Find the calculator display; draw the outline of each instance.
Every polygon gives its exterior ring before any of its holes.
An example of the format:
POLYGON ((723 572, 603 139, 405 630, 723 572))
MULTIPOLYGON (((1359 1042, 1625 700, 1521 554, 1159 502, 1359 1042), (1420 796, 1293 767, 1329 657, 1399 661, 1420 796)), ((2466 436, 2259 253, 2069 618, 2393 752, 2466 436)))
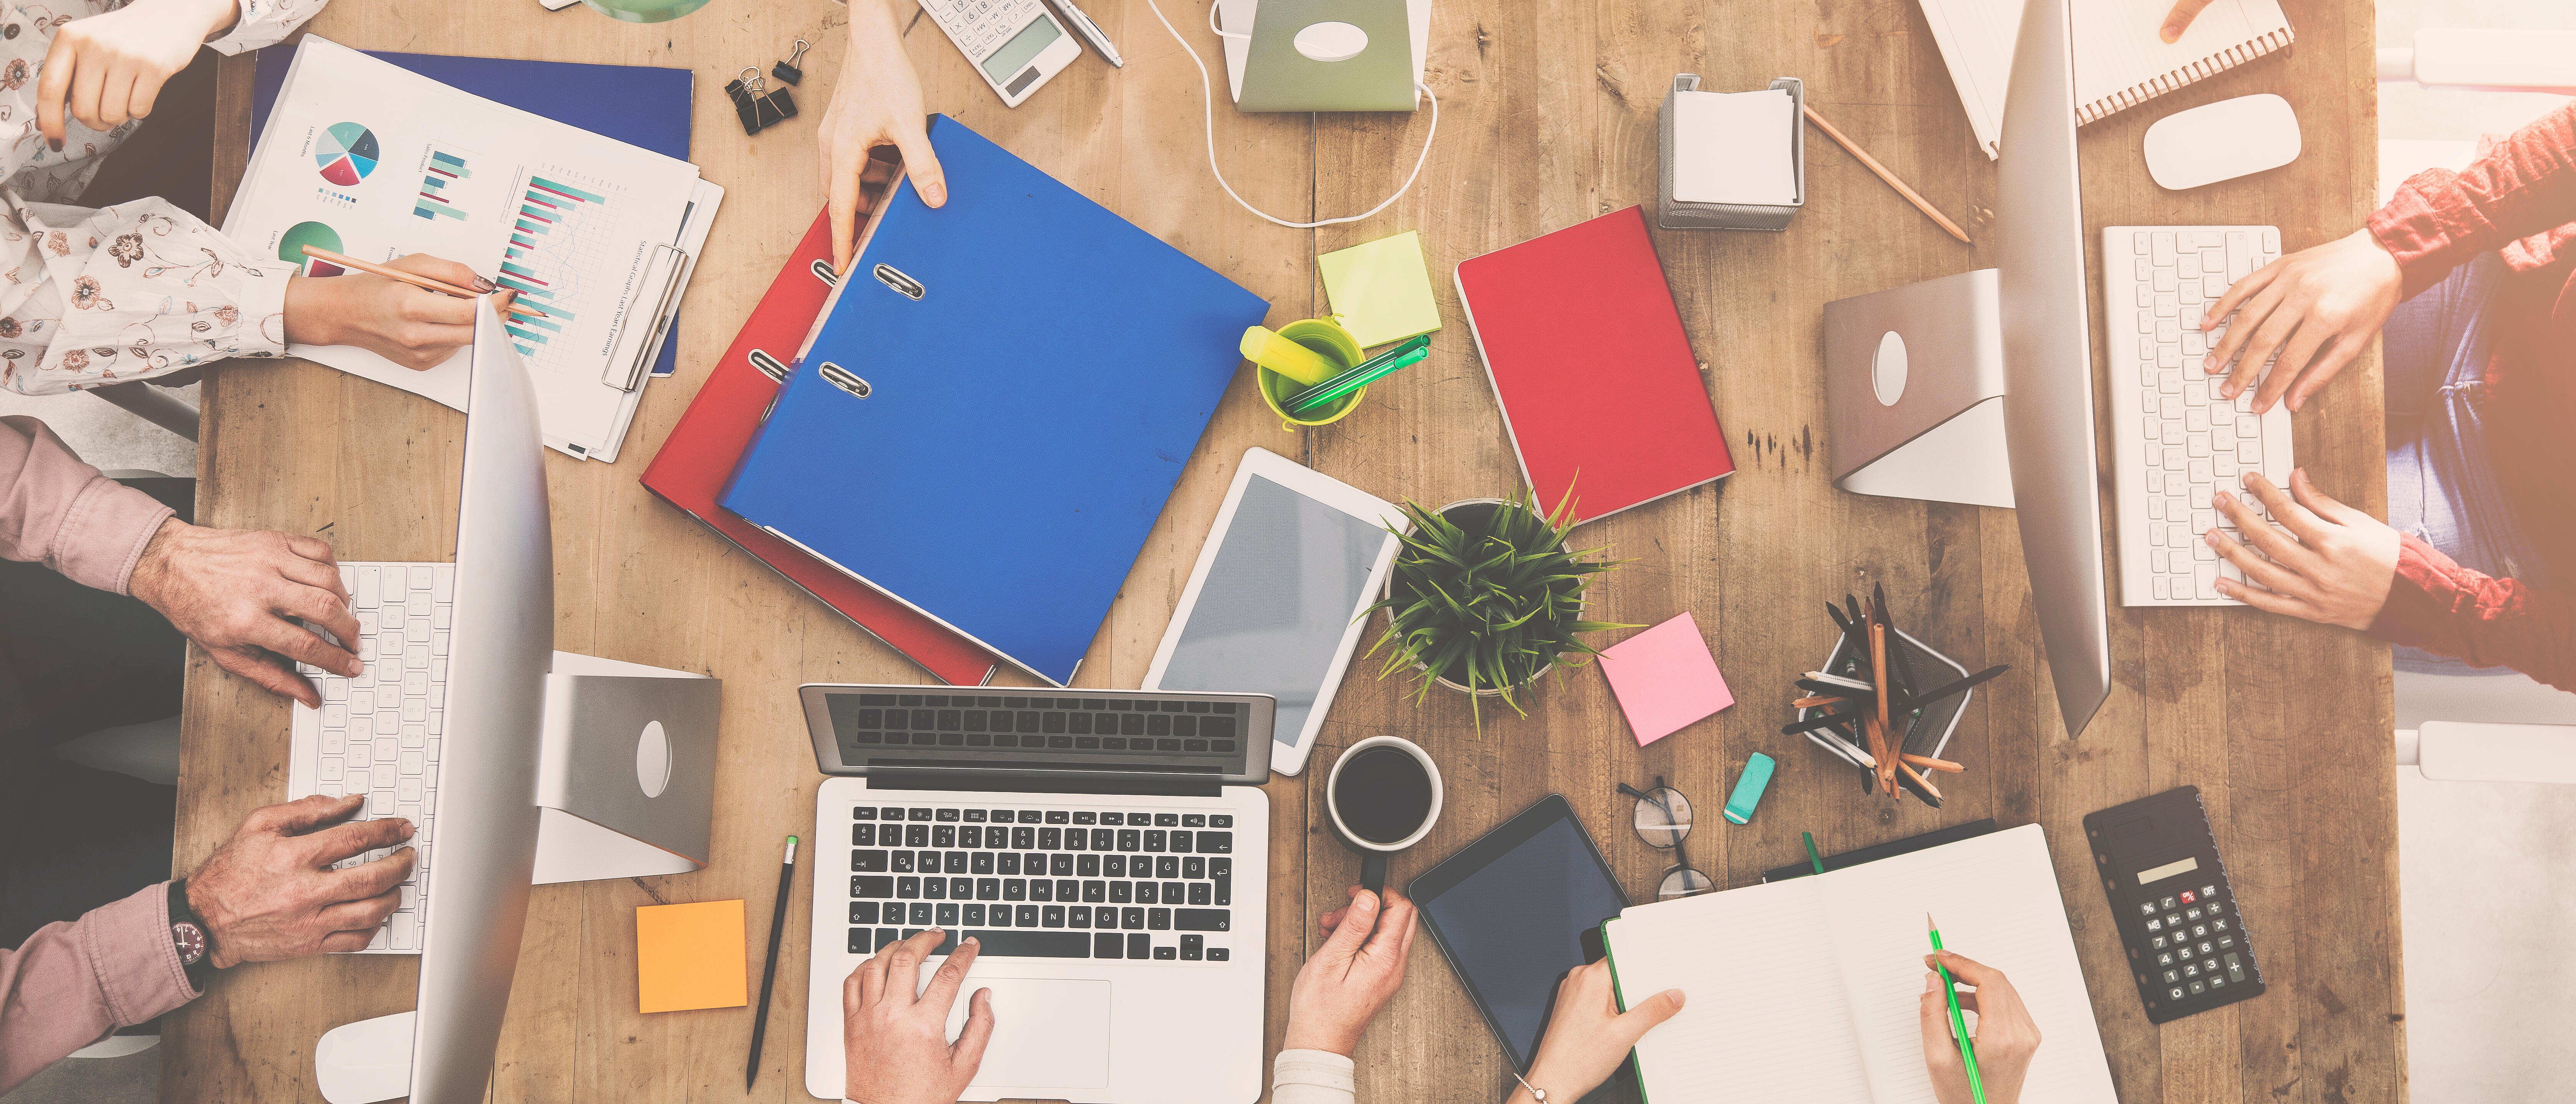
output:
POLYGON ((2199 865, 2196 859, 2187 857, 2180 860, 2140 872, 2137 876, 2140 885, 2146 885, 2172 876, 2197 870, 2199 865))
POLYGON ((983 67, 994 81, 1006 81, 1063 33, 1042 11, 1037 17, 984 61, 983 67))

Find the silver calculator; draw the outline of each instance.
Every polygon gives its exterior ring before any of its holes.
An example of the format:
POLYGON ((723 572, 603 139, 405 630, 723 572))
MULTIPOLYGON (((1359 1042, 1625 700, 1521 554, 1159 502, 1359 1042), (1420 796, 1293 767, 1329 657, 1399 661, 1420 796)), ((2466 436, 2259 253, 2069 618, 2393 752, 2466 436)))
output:
POLYGON ((922 8, 967 58, 1008 107, 1016 107, 1081 54, 1079 42, 1039 0, 922 0, 922 8))

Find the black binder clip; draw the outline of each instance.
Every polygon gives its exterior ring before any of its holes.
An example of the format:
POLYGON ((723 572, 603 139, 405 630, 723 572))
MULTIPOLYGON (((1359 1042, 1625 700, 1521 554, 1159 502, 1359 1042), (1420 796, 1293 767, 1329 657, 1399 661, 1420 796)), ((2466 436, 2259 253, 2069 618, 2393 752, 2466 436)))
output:
POLYGON ((770 74, 789 86, 801 86, 802 71, 797 65, 803 55, 810 47, 808 41, 800 37, 795 40, 793 49, 789 59, 774 64, 770 74))
MULTIPOLYGON (((754 97, 741 79, 737 79, 724 86, 724 91, 733 102, 746 135, 756 134, 761 127, 754 97)), ((757 72, 747 68, 746 72, 757 72)))
POLYGON ((752 133, 783 121, 796 113, 796 104, 784 88, 764 95, 760 71, 755 67, 746 67, 742 72, 744 76, 737 81, 743 88, 753 114, 747 133, 752 133))

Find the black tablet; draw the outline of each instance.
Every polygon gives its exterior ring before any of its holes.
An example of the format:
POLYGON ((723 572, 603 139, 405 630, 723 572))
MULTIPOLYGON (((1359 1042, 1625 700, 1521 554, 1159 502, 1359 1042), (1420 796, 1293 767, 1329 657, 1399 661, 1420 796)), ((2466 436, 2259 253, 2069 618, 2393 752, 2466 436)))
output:
POLYGON ((1593 841, 1561 795, 1551 794, 1410 882, 1405 891, 1415 900, 1432 937, 1517 1070, 1527 1071, 1548 1018, 1557 987, 1565 973, 1599 955, 1586 953, 1585 938, 1629 904, 1593 841))

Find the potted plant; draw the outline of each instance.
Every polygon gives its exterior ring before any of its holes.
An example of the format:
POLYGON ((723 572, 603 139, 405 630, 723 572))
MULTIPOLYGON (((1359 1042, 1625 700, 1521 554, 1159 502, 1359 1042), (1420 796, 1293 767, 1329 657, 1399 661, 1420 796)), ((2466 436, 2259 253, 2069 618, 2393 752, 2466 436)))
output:
POLYGON ((1574 551, 1566 540, 1573 495, 1570 490, 1552 513, 1543 512, 1532 490, 1524 490, 1521 500, 1477 499, 1452 503, 1434 512, 1408 499, 1404 507, 1409 529, 1395 531, 1401 542, 1383 599, 1370 609, 1387 611, 1389 625, 1368 654, 1388 650, 1380 679, 1410 667, 1417 675, 1417 704, 1436 682, 1470 694, 1481 724, 1480 698, 1493 695, 1525 715, 1515 694, 1546 673, 1563 653, 1596 654, 1577 634, 1633 626, 1580 620, 1588 581, 1624 562, 1585 558, 1600 549, 1574 551))

